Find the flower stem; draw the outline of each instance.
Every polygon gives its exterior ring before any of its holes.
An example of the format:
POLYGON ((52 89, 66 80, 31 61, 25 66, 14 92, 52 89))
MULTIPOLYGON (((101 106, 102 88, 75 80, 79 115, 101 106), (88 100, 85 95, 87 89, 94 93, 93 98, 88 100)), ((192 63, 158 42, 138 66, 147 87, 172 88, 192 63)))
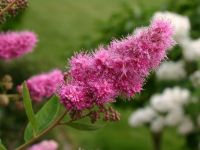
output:
POLYGON ((51 130, 57 126, 67 113, 67 111, 63 111, 65 112, 59 117, 58 117, 56 121, 45 130, 37 135, 31 139, 31 140, 15 149, 16 150, 25 150, 28 146, 32 144, 37 140, 46 134, 51 130))
MULTIPOLYGON (((66 122, 61 122, 64 117, 67 113, 67 110, 65 110, 63 114, 62 113, 60 117, 58 117, 58 119, 56 121, 45 130, 37 135, 31 139, 31 140, 15 149, 16 150, 25 150, 25 148, 26 148, 30 145, 32 144, 40 138, 46 134, 51 130, 57 126, 60 125, 67 125, 73 122, 73 121, 77 121, 77 119, 72 119, 66 122)), ((81 116, 81 120, 82 119, 89 116, 91 113, 91 112, 87 113, 85 115, 81 116)))
POLYGON ((154 150, 161 150, 161 146, 162 142, 161 144, 162 140, 162 131, 157 133, 152 132, 151 135, 152 133, 152 138, 153 142, 154 150))
POLYGON ((4 12, 5 12, 11 8, 17 1, 18 0, 14 0, 9 4, 5 7, 5 8, 0 11, 0 16, 2 16, 4 12))
MULTIPOLYGON (((77 121, 77 119, 72 119, 66 122, 59 122, 58 126, 59 125, 67 125, 73 122, 73 121, 77 121)), ((87 117, 92 113, 90 112, 84 115, 82 115, 80 119, 82 119, 87 117)))

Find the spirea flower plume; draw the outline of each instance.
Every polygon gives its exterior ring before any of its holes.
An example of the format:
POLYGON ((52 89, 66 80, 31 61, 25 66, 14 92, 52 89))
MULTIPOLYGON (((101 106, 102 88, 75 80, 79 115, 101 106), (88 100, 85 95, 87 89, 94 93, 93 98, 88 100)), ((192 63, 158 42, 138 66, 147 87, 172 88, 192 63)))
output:
MULTIPOLYGON (((48 73, 45 73, 38 75, 32 77, 26 81, 27 83, 28 88, 30 92, 31 98, 35 101, 39 102, 43 100, 52 96, 56 91, 59 85, 63 79, 63 75, 61 71, 57 69, 54 70, 48 73)), ((19 85, 18 91, 21 92, 22 87, 20 86, 19 85)))
POLYGON ((0 59, 7 60, 9 60, 17 58, 22 56, 27 53, 31 52, 35 46, 37 42, 37 37, 35 33, 33 32, 25 31, 23 32, 10 32, 0 33, 0 59))
POLYGON ((57 150, 58 148, 58 143, 56 141, 52 140, 46 140, 44 141, 43 141, 37 144, 35 144, 26 150, 57 150))
POLYGON ((137 34, 127 37, 121 40, 115 40, 110 43, 107 47, 100 47, 92 53, 81 53, 76 55, 70 59, 69 63, 70 67, 67 73, 66 81, 59 91, 59 94, 62 102, 67 108, 69 110, 81 111, 82 110, 91 108, 95 105, 103 105, 109 102, 113 102, 117 96, 122 95, 128 98, 134 95, 142 90, 142 86, 144 82, 145 77, 149 74, 149 72, 157 68, 161 61, 165 58, 167 49, 174 45, 174 41, 172 38, 173 30, 171 24, 167 21, 161 19, 157 19, 152 21, 151 25, 147 28, 143 28, 138 30, 137 34))

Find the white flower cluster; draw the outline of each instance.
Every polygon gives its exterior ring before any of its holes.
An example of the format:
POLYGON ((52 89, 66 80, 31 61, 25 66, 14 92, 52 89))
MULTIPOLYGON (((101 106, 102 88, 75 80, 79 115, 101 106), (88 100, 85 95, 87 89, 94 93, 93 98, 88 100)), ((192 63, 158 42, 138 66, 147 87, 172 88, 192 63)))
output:
POLYGON ((132 114, 129 119, 129 124, 134 127, 136 127, 145 124, 149 124, 153 132, 160 132, 166 126, 177 126, 178 128, 178 132, 181 134, 187 134, 191 132, 194 128, 193 124, 191 120, 188 116, 185 115, 183 108, 183 106, 189 102, 190 97, 190 93, 187 89, 183 89, 179 87, 176 87, 172 88, 166 88, 162 94, 157 94, 152 96, 150 100, 150 105, 145 107, 146 108, 139 109, 132 114))
POLYGON ((200 85, 200 70, 195 71, 190 77, 190 81, 191 80, 193 86, 195 87, 199 87, 200 85))
POLYGON ((166 88, 162 94, 157 94, 152 96, 150 100, 150 103, 153 108, 157 111, 163 113, 169 112, 175 110, 173 109, 182 108, 188 101, 190 96, 190 92, 186 89, 182 89, 179 87, 176 87, 172 88, 166 88))
POLYGON ((174 13, 170 12, 165 11, 167 12, 157 12, 155 13, 153 18, 155 19, 158 18, 169 19, 174 27, 175 31, 174 37, 178 44, 179 45, 182 47, 183 53, 184 58, 189 61, 195 61, 199 59, 200 59, 200 38, 196 40, 191 39, 190 34, 189 36, 190 28, 190 22, 188 18, 189 17, 179 15, 179 14, 174 13))
POLYGON ((129 123, 132 127, 136 127, 142 125, 142 124, 151 122, 152 118, 153 120, 157 114, 156 113, 151 107, 147 107, 139 109, 136 111, 130 116, 129 123))
POLYGON ((196 40, 189 39, 185 39, 182 43, 180 43, 181 48, 182 46, 183 54, 184 58, 189 61, 198 61, 200 58, 200 38, 196 40))
POLYGON ((186 77, 186 72, 184 68, 184 62, 182 61, 175 62, 171 61, 167 61, 167 62, 162 63, 156 72, 156 77, 160 80, 174 80, 172 81, 180 80, 186 77))

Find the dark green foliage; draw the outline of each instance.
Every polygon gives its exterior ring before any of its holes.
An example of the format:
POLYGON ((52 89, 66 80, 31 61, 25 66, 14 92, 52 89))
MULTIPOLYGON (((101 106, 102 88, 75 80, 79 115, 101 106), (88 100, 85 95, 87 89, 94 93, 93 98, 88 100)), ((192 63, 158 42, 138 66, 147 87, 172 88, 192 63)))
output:
POLYGON ((18 109, 15 104, 16 103, 10 103, 8 107, 2 108, 1 106, 0 111, 0 136, 3 140, 4 143, 8 149, 14 149, 18 144, 23 142, 23 133, 25 126, 26 121, 27 123, 26 113, 25 115, 24 110, 18 109))
POLYGON ((200 131, 195 131, 197 132, 194 132, 186 136, 186 145, 188 150, 199 150, 199 146, 197 145, 199 145, 200 137, 200 131))
POLYGON ((26 12, 20 12, 13 18, 8 18, 5 23, 1 24, 0 25, 0 31, 8 31, 16 29, 22 22, 23 16, 25 13, 26 12))
POLYGON ((0 138, 0 150, 6 150, 6 149, 1 140, 0 138))

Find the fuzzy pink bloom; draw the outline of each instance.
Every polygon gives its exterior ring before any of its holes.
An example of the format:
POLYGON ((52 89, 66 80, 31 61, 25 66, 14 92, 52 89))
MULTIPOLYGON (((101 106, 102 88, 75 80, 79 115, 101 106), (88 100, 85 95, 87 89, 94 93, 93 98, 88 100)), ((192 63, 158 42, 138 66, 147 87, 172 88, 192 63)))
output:
POLYGON ((84 108, 88 108, 92 106, 93 102, 90 98, 90 93, 88 93, 88 90, 86 86, 76 83, 72 83, 74 84, 67 84, 66 86, 62 86, 62 87, 59 92, 60 93, 60 97, 62 101, 67 108, 71 110, 72 109, 77 108, 75 109, 82 110, 84 108), (67 100, 69 99, 70 101, 67 100))
POLYGON ((34 145, 27 149, 28 150, 57 150, 58 149, 58 145, 56 141, 52 140, 46 140, 44 141, 43 141, 39 143, 34 145))
POLYGON ((37 42, 37 37, 35 33, 27 31, 23 31, 25 32, 12 32, 0 33, 0 59, 7 60, 9 60, 20 57, 27 53, 31 52, 35 46, 37 42))
MULTIPOLYGON (((39 102, 43 100, 52 96, 56 91, 59 85, 63 79, 63 75, 61 71, 57 69, 52 71, 51 72, 38 75, 34 76, 27 80, 27 85, 32 99, 35 101, 39 102)), ((19 93, 20 92, 22 88, 21 89, 21 85, 18 89, 19 93)))
POLYGON ((172 38, 173 30, 171 25, 168 21, 162 20, 154 20, 148 28, 140 28, 136 34, 128 37, 119 41, 117 40, 112 41, 110 45, 106 47, 100 47, 94 52, 90 54, 85 54, 81 53, 72 57, 69 63, 70 65, 69 74, 69 78, 65 84, 61 88, 59 92, 60 97, 63 104, 70 110, 81 110, 90 108, 96 105, 102 105, 108 102, 114 101, 117 96, 122 95, 126 97, 130 97, 135 95, 135 93, 140 92, 146 76, 150 73, 149 72, 157 68, 161 61, 165 58, 167 49, 171 48, 175 43, 172 38))

